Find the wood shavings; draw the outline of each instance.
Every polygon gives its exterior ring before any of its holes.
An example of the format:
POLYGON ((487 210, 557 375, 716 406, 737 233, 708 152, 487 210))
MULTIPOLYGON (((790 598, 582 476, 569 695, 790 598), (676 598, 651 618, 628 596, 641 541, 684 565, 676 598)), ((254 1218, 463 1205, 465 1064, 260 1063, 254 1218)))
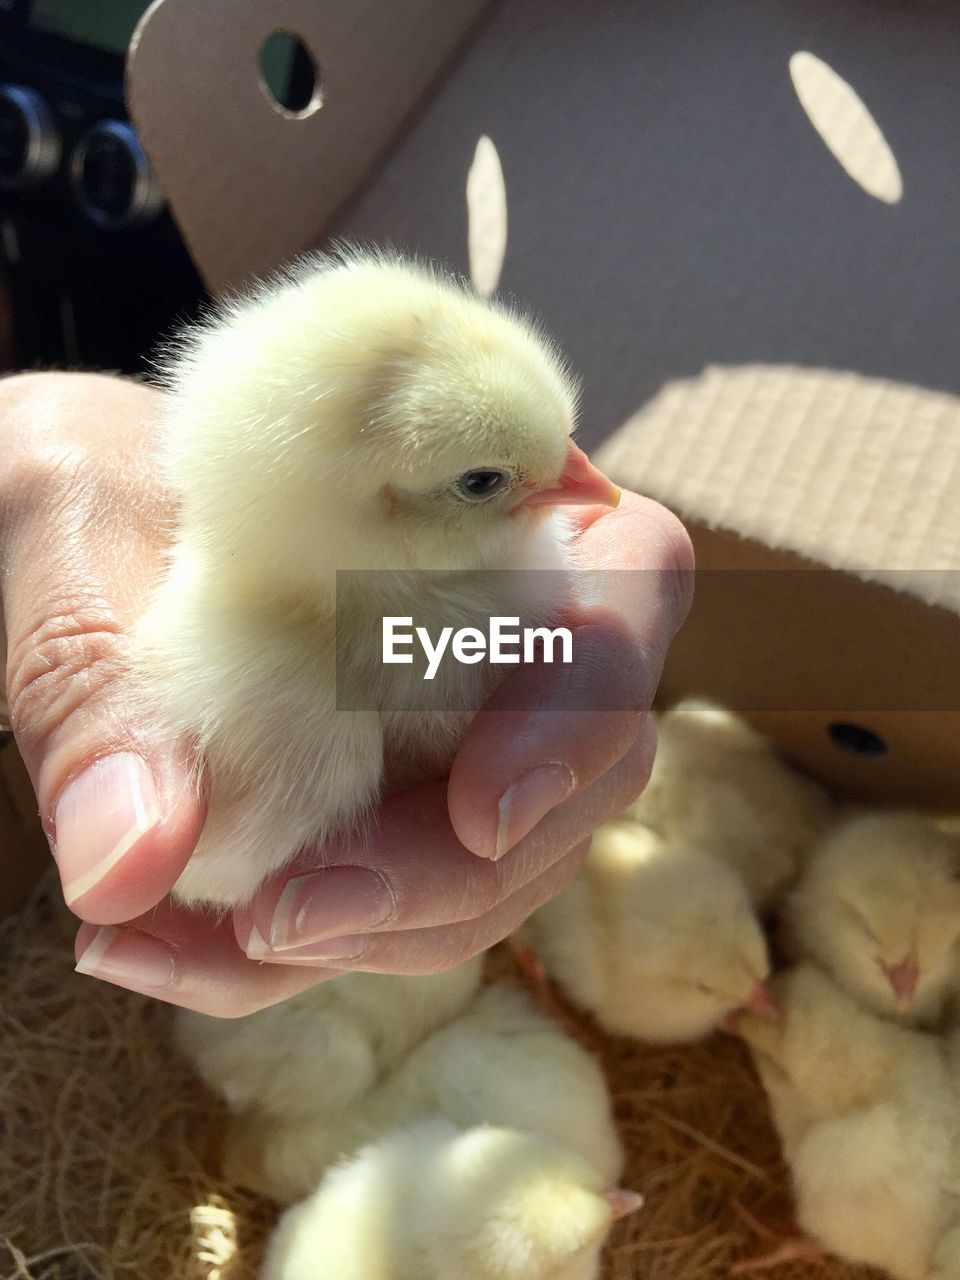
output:
MULTIPOLYGON (((264 1240, 278 1217, 277 1206, 230 1185, 218 1173, 224 1114, 218 1101, 199 1084, 171 1047, 169 1010, 160 1004, 73 974, 72 939, 75 926, 50 878, 21 914, 0 926, 0 1280, 256 1280, 264 1240)), ((617 1120, 628 1158, 623 1184, 644 1194, 644 1209, 618 1222, 607 1250, 602 1280, 727 1280, 737 1264, 763 1257, 796 1237, 786 1176, 765 1101, 743 1045, 722 1034, 694 1046, 652 1047, 601 1036, 600 1059, 612 1089, 617 1120)), ((816 1268, 816 1280, 864 1280, 871 1272, 829 1259, 816 1268)), ((777 1280, 810 1280, 810 1261, 785 1256, 782 1264, 761 1273, 777 1280)), ((515 971, 514 959, 501 947, 490 962, 491 977, 515 971)))

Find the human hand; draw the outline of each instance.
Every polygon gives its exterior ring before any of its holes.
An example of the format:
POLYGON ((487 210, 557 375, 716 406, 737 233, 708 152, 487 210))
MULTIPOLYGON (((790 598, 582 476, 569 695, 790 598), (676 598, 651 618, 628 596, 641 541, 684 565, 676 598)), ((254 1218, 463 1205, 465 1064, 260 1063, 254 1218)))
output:
POLYGON ((576 874, 595 826, 615 815, 643 787, 652 761, 653 735, 646 715, 668 643, 687 611, 692 562, 688 541, 679 524, 656 504, 629 494, 614 513, 584 512, 580 538, 583 563, 596 568, 656 571, 607 575, 608 594, 579 620, 582 662, 572 669, 520 669, 508 679, 468 731, 448 781, 387 798, 375 835, 304 855, 266 885, 233 921, 185 911, 166 897, 195 845, 203 819, 202 800, 191 788, 189 746, 165 742, 144 720, 127 683, 126 634, 146 602, 173 520, 173 504, 159 487, 150 452, 161 393, 122 380, 91 375, 23 375, 0 383, 0 429, 6 432, 0 481, 0 546, 10 719, 34 785, 69 906, 86 921, 76 938, 79 970, 132 989, 219 1016, 236 1016, 278 1001, 348 967, 420 974, 448 968, 505 936, 576 874), (568 694, 578 707, 603 706, 627 710, 557 712, 568 694), (547 771, 517 790, 509 789, 543 764, 547 771))

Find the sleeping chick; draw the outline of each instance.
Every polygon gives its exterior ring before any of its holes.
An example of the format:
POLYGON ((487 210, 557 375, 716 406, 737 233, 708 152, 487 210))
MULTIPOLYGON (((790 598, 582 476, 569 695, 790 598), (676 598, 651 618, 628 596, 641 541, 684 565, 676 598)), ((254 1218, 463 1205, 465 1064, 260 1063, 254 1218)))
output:
POLYGON ((862 1009, 814 966, 805 964, 777 978, 771 986, 781 1015, 773 1022, 748 1014, 738 1016, 737 1029, 749 1045, 768 1096, 790 1169, 799 1225, 828 1249, 849 1261, 881 1267, 899 1280, 925 1280, 936 1249, 956 1210, 950 1192, 958 1128, 957 1109, 940 1046, 934 1037, 878 1019, 862 1009))
POLYGON ((795 876, 803 855, 831 818, 832 806, 822 787, 782 763, 771 744, 736 715, 704 701, 692 699, 681 702, 657 718, 658 750, 648 786, 627 812, 671 842, 692 846, 723 860, 742 877, 754 903, 760 910, 769 905, 795 876))
POLYGON ((486 1123, 534 1134, 565 1146, 590 1164, 609 1186, 622 1170, 622 1153, 613 1124, 606 1084, 595 1058, 562 1033, 554 1021, 535 1008, 527 994, 502 981, 484 989, 461 1015, 435 1032, 375 1084, 343 1106, 338 1103, 338 1086, 329 1095, 325 1083, 340 1075, 334 1062, 327 1063, 323 1090, 315 1089, 313 1110, 279 1124, 276 1111, 267 1114, 256 1106, 233 1121, 228 1132, 224 1166, 230 1179, 287 1204, 311 1192, 334 1161, 415 1121, 437 1115, 463 1129, 486 1123))
POLYGON ((816 849, 800 883, 788 899, 785 913, 787 935, 798 955, 809 957, 828 971, 851 995, 879 1014, 924 1027, 938 1023, 950 998, 956 993, 960 976, 960 841, 918 814, 887 812, 855 817, 828 835, 816 849))
POLYGON ((414 1047, 466 1007, 479 988, 483 957, 478 956, 444 973, 426 976, 402 976, 352 972, 315 986, 283 1002, 239 1019, 220 1019, 187 1010, 176 1010, 177 1042, 203 1078, 237 1114, 255 1108, 272 1127, 287 1123, 297 1125, 316 1116, 319 1110, 334 1114, 367 1092, 404 1059, 414 1047))
POLYGON ((507 1280, 595 1280, 599 1267, 598 1255, 612 1220, 636 1207, 638 1199, 618 1190, 605 1190, 603 1178, 581 1158, 546 1139, 501 1128, 481 1126, 461 1132, 446 1120, 425 1120, 367 1147, 330 1171, 314 1195, 287 1212, 267 1247, 262 1280, 507 1280))
POLYGON ((774 1011, 764 984, 770 968, 765 941, 743 881, 728 865, 697 850, 665 839, 641 824, 627 819, 605 825, 595 833, 585 868, 566 891, 539 909, 525 925, 523 935, 553 978, 608 1031, 662 1043, 693 1041, 718 1029, 733 1011, 746 1006, 769 1015, 774 1011))
POLYGON ((572 442, 575 389, 558 355, 531 323, 435 271, 386 256, 348 254, 338 259, 315 257, 186 334, 170 356, 164 375, 170 399, 161 425, 162 465, 180 506, 169 566, 132 645, 144 695, 169 733, 194 739, 203 762, 209 802, 203 835, 174 892, 185 903, 240 904, 301 848, 362 822, 382 792, 385 753, 394 787, 444 775, 469 716, 497 680, 490 665, 444 664, 433 682, 431 705, 462 711, 386 710, 418 704, 424 685, 419 667, 383 664, 381 618, 411 616, 432 635, 497 615, 519 617, 521 627, 548 620, 567 596, 563 574, 477 575, 476 570, 564 568, 569 558, 565 524, 553 512, 565 503, 616 503, 619 493, 572 442), (361 691, 367 711, 337 709, 339 685, 361 691), (375 578, 339 575, 341 570, 380 570, 375 578), (428 579, 410 570, 446 570, 428 579))

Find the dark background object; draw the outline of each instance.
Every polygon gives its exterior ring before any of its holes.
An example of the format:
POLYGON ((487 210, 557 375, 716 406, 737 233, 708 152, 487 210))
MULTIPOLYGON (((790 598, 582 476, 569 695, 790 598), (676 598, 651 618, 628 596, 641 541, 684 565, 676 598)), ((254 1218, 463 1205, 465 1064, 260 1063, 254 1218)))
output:
POLYGON ((0 368, 79 367, 141 372, 162 334, 196 311, 205 293, 152 175, 124 106, 123 60, 129 39, 147 0, 0 0, 0 292, 3 314, 0 368))

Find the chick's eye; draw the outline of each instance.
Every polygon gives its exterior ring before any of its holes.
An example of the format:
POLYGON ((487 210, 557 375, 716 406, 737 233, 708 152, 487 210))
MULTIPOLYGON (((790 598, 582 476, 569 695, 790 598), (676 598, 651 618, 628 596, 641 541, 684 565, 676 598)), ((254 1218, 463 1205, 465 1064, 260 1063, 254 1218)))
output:
POLYGON ((510 473, 496 468, 483 468, 467 471, 457 479, 456 486, 461 496, 471 501, 482 501, 499 493, 510 483, 510 473))
POLYGON ((844 906, 853 922, 868 938, 872 942, 877 943, 878 939, 875 933, 861 911, 853 904, 845 902, 844 906))

